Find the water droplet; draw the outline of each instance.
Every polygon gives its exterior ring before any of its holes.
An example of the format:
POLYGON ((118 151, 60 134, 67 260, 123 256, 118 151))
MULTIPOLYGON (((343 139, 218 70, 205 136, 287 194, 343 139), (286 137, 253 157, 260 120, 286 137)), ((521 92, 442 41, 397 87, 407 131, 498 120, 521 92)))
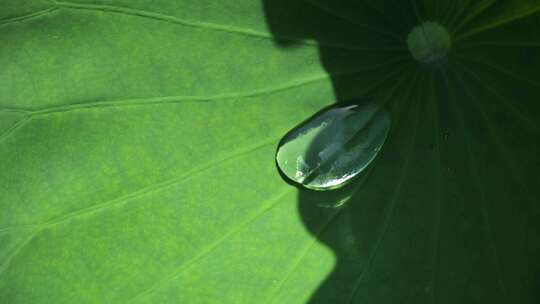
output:
POLYGON ((390 128, 390 117, 387 111, 378 103, 371 102, 343 106, 337 105, 322 111, 307 121, 291 131, 282 139, 276 155, 278 167, 287 178, 310 189, 317 190, 329 190, 338 188, 344 185, 364 170, 375 158, 385 141, 390 128))

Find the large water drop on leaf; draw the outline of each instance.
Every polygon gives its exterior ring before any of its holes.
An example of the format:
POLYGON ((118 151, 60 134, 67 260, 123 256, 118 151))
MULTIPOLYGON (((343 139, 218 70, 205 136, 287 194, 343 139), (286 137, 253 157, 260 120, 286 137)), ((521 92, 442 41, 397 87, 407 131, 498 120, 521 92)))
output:
POLYGON ((339 188, 363 171, 374 159, 384 143, 390 128, 390 117, 387 111, 383 109, 380 103, 368 103, 343 106, 338 105, 325 110, 291 131, 283 138, 277 152, 276 159, 279 167, 283 174, 293 181, 307 188, 315 190, 327 190, 339 188))

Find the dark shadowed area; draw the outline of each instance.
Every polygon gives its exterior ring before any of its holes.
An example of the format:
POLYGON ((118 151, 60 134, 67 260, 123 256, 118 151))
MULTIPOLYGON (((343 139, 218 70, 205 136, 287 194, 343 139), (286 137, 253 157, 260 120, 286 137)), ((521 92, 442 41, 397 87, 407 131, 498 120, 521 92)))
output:
MULTIPOLYGON (((407 35, 414 27, 428 20, 439 22, 455 35, 467 27, 461 20, 474 20, 478 14, 467 13, 478 6, 462 1, 421 2, 409 1, 298 0, 264 0, 265 14, 277 45, 284 48, 302 47, 296 41, 308 40, 319 44, 320 61, 330 76, 336 98, 328 103, 375 100, 385 102, 392 119, 392 130, 380 155, 358 178, 340 190, 321 192, 300 190, 298 206, 301 217, 310 232, 335 253, 337 260, 335 268, 312 295, 309 303, 475 303, 538 303, 539 263, 535 257, 540 251, 538 232, 539 209, 536 205, 537 195, 526 191, 540 184, 537 172, 521 160, 535 160, 533 168, 539 166, 535 154, 539 147, 538 132, 520 125, 519 119, 500 104, 493 104, 484 86, 472 82, 472 78, 486 76, 485 71, 465 60, 485 57, 485 49, 467 50, 467 39, 457 44, 448 57, 431 65, 416 62, 407 49, 407 35), (512 139, 509 132, 524 135, 512 139), (505 145, 508 140, 514 141, 512 146, 505 145), (501 164, 497 169, 489 164, 501 164)), ((492 52, 494 62, 500 54, 521 60, 539 60, 539 48, 528 51, 508 54, 503 50, 492 52)), ((502 32, 509 37, 538 22, 536 18, 502 32)), ((537 103, 524 102, 525 108, 539 114, 537 103)), ((530 70, 517 65, 517 75, 532 75, 530 70)), ((522 88, 517 84, 506 92, 520 94, 522 88)), ((531 116, 538 124, 538 116, 531 116)))

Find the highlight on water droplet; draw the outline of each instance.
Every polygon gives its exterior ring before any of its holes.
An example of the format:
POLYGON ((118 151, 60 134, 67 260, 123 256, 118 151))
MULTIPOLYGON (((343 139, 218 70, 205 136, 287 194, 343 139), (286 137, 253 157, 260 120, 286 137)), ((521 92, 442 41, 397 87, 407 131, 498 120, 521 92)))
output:
POLYGON ((359 103, 344 105, 336 105, 320 112, 310 119, 289 132, 281 141, 276 154, 276 161, 280 170, 288 179, 309 189, 316 190, 330 190, 342 187, 363 171, 375 158, 383 145, 388 135, 391 123, 389 114, 380 103, 370 102, 359 103))

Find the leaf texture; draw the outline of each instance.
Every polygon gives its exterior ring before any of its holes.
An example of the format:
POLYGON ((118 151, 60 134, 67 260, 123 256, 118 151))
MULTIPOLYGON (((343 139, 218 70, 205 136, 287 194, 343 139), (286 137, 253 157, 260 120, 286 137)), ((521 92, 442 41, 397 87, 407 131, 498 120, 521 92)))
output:
POLYGON ((319 0, 297 1, 170 1, 84 0, 71 1, 11 1, 0 11, 0 249, 0 303, 120 303, 537 303, 540 299, 540 209, 537 202, 540 188, 540 75, 540 1, 331 1, 319 0), (383 149, 364 174, 343 189, 327 193, 315 193, 290 186, 280 177, 274 161, 275 148, 283 135, 328 104, 355 98, 383 99, 392 119, 392 127, 383 149), (436 21, 446 27, 452 35, 452 47, 446 61, 433 65, 418 64, 406 49, 407 32, 424 21, 436 21))

